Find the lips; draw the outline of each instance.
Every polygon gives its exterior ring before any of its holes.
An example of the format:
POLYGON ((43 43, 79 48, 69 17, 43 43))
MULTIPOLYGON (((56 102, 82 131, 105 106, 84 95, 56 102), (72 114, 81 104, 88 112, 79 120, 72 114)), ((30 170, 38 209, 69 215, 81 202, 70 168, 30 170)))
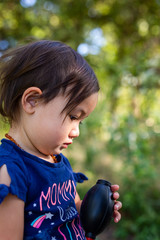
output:
POLYGON ((69 145, 73 143, 71 142, 69 143, 64 143, 64 145, 69 145))
POLYGON ((67 146, 73 143, 71 142, 69 143, 65 143, 63 144, 64 148, 65 148, 69 147, 67 146))

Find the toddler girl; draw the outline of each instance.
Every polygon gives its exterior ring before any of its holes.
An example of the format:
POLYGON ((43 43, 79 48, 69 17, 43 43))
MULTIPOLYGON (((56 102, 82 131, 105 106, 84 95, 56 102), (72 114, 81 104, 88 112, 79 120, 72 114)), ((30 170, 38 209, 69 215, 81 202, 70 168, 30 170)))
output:
MULTIPOLYGON (((94 109, 97 103, 99 87, 97 79, 92 69, 87 63, 78 53, 68 46, 60 42, 43 40, 31 43, 11 51, 1 57, 0 81, 0 112, 3 117, 7 118, 10 124, 10 128, 9 132, 1 142, 0 151, 0 239, 7 240, 36 240, 40 239, 47 240, 85 240, 85 235, 80 223, 79 214, 81 203, 80 198, 76 190, 76 182, 82 182, 88 178, 83 173, 74 173, 67 158, 61 152, 73 143, 74 139, 79 136, 79 125, 94 109)), ((114 219, 116 223, 122 218, 118 211, 122 206, 121 202, 116 201, 120 195, 116 192, 120 187, 117 185, 113 185, 112 188, 115 204, 114 219)))

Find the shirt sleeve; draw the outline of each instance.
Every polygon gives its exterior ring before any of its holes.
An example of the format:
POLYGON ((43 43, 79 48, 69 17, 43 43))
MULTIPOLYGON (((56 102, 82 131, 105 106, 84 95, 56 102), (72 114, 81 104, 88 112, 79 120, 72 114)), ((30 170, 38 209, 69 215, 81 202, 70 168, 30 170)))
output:
POLYGON ((28 177, 27 171, 24 164, 22 160, 18 159, 11 159, 13 158, 8 159, 4 157, 3 159, 0 159, 0 167, 3 167, 1 166, 6 165, 8 174, 9 174, 11 181, 10 185, 8 186, 4 184, 0 184, 0 204, 9 193, 13 195, 16 195, 17 197, 25 202, 26 201, 27 187, 27 175, 28 177))
POLYGON ((76 182, 81 183, 82 183, 86 180, 88 180, 87 176, 84 174, 80 172, 77 173, 73 172, 73 175, 76 182))
POLYGON ((72 168, 69 161, 65 156, 61 154, 63 157, 65 163, 72 172, 74 179, 76 183, 79 182, 77 183, 82 183, 86 180, 88 180, 87 176, 84 174, 80 172, 75 173, 77 172, 73 172, 72 168))

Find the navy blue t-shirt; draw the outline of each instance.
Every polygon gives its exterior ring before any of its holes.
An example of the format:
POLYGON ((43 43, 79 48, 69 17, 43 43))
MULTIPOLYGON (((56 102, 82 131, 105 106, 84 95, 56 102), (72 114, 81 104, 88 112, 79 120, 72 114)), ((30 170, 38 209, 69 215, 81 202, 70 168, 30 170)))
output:
POLYGON ((84 232, 81 226, 78 212, 77 212, 74 200, 76 192, 76 182, 82 182, 87 179, 82 173, 74 173, 67 158, 63 154, 57 155, 58 163, 51 163, 30 154, 21 149, 12 142, 10 140, 2 139, 2 143, 0 147, 0 167, 5 164, 7 166, 7 170, 11 179, 10 187, 0 183, 0 204, 9 193, 17 196, 17 197, 25 202, 25 215, 24 236, 24 240, 41 240, 39 239, 48 240, 84 240, 85 238, 84 232))

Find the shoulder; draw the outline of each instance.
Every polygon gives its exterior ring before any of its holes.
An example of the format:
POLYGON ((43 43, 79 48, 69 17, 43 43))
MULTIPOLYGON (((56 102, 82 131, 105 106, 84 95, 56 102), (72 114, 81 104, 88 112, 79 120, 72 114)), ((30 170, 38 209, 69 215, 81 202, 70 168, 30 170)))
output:
POLYGON ((19 148, 13 143, 9 141, 4 139, 3 141, 2 139, 2 143, 0 147, 0 166, 3 170, 4 173, 4 169, 7 169, 8 172, 11 177, 17 176, 18 177, 19 175, 25 179, 26 179, 27 175, 27 169, 24 162, 23 157, 21 153, 21 149, 19 152, 19 148))
POLYGON ((16 149, 13 144, 6 140, 4 140, 1 145, 0 148, 0 190, 1 188, 0 195, 0 202, 2 202, 6 196, 10 193, 17 196, 19 198, 24 201, 26 200, 26 196, 28 184, 28 172, 22 157, 20 153, 16 149))
POLYGON ((11 179, 8 173, 7 167, 5 163, 4 166, 3 164, 0 168, 0 184, 4 184, 9 187, 11 182, 11 179))
POLYGON ((21 149, 12 142, 8 140, 4 139, 1 140, 0 151, 0 159, 1 161, 4 157, 6 161, 7 159, 10 160, 11 158, 11 161, 15 160, 19 161, 20 159, 20 162, 22 158, 21 155, 21 149))

